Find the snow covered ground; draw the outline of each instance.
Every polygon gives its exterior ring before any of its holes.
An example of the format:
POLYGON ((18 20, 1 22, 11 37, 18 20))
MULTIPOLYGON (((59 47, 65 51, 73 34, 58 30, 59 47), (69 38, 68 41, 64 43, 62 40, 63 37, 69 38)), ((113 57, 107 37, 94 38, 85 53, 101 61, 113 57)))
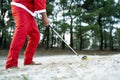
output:
POLYGON ((11 69, 5 70, 4 65, 5 67, 5 58, 7 57, 0 57, 0 80, 120 80, 120 54, 115 54, 117 55, 98 56, 88 56, 89 58, 88 60, 84 61, 80 59, 80 58, 75 55, 67 55, 45 56, 36 56, 34 57, 34 61, 39 63, 40 61, 42 64, 43 65, 39 65, 25 66, 23 64, 23 57, 19 58, 19 69, 11 69))

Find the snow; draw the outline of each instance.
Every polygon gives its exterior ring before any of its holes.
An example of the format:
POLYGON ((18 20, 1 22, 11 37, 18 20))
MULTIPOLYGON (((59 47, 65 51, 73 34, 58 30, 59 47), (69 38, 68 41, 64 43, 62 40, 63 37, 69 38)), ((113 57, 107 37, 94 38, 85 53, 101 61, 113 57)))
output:
POLYGON ((43 65, 38 65, 24 66, 23 63, 23 57, 20 57, 19 60, 19 68, 17 69, 9 69, 7 70, 4 68, 5 66, 6 57, 0 57, 0 80, 120 80, 120 54, 115 54, 117 55, 108 55, 104 56, 90 55, 87 57, 90 59, 86 60, 82 60, 79 58, 84 55, 80 55, 80 57, 75 56, 77 55, 65 55, 47 56, 36 56, 34 57, 34 61, 37 63, 41 62, 42 64, 43 65))

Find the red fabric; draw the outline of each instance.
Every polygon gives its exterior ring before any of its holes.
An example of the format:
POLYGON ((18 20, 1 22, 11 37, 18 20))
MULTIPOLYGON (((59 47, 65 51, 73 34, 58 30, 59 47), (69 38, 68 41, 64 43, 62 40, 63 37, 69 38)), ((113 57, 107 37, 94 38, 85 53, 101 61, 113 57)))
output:
MULTIPOLYGON (((35 17, 32 17, 29 13, 22 9, 15 6, 12 6, 12 13, 15 20, 16 26, 12 40, 10 47, 10 49, 8 53, 8 57, 6 63, 6 69, 14 66, 17 67, 18 65, 18 61, 19 53, 23 46, 26 40, 27 35, 28 37, 28 44, 24 53, 25 57, 24 60, 24 64, 28 64, 32 63, 32 60, 37 47, 39 42, 40 37, 40 33, 39 32, 38 27, 34 18, 35 17)), ((25 0, 27 1, 29 0, 25 0)), ((32 7, 31 8, 32 10, 32 7)))
POLYGON ((34 0, 34 10, 37 11, 41 10, 46 9, 46 0, 34 0))
POLYGON ((34 11, 38 11, 41 10, 46 9, 46 0, 12 0, 12 1, 20 3, 24 5, 30 10, 34 12, 34 11))

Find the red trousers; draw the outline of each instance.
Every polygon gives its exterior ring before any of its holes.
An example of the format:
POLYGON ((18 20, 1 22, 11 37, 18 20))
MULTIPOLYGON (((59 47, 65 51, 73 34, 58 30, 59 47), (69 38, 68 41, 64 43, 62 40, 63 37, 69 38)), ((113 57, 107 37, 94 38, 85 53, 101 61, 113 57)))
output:
POLYGON ((34 54, 39 43, 40 37, 40 32, 39 32, 37 24, 33 16, 31 16, 28 12, 21 8, 14 6, 12 6, 12 13, 15 20, 16 26, 12 40, 8 54, 7 60, 6 63, 6 69, 12 67, 18 67, 18 61, 19 53, 23 46, 26 40, 27 37, 28 39, 28 43, 25 51, 24 54, 25 58, 24 56, 24 65, 29 64, 31 64, 33 59, 34 54))

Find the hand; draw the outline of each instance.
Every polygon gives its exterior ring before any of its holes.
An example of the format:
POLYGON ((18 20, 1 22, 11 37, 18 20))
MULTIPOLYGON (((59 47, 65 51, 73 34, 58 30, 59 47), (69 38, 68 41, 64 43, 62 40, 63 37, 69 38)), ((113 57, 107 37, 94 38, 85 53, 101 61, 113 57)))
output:
POLYGON ((49 20, 47 16, 46 12, 41 13, 42 15, 42 19, 45 26, 48 26, 49 24, 49 20))

